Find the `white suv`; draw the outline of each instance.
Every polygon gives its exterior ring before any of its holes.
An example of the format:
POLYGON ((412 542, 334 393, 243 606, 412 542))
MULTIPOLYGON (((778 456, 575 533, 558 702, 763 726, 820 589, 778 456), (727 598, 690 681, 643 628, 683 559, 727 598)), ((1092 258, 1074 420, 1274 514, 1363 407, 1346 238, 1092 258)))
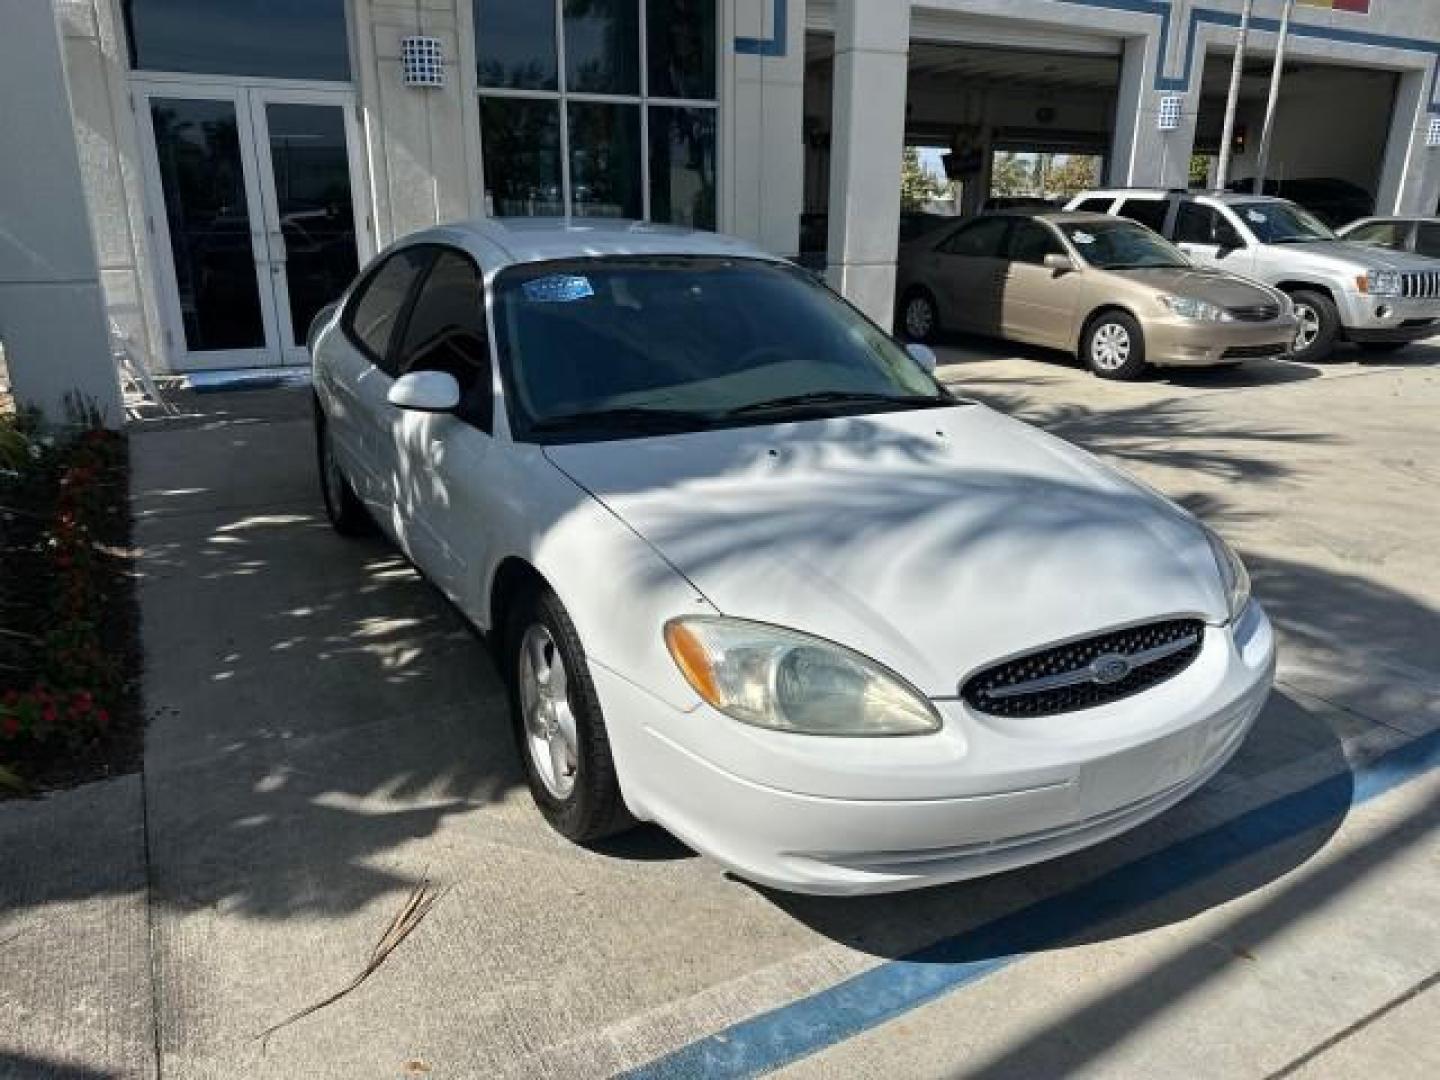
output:
POLYGON ((1308 211, 1281 198, 1230 193, 1191 193, 1158 189, 1112 189, 1087 192, 1073 198, 1066 209, 1105 213, 1137 220, 1169 238, 1197 264, 1229 271, 1281 289, 1293 298, 1300 323, 1294 350, 1295 359, 1317 361, 1328 357, 1337 341, 1346 340, 1389 351, 1440 332, 1440 261, 1342 240, 1308 211))

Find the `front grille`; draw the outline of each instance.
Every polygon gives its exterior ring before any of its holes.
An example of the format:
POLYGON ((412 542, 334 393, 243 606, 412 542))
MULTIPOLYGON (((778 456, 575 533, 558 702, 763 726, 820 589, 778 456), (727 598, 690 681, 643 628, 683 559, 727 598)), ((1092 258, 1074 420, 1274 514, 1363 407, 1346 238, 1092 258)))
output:
POLYGON ((1140 693, 1180 673, 1197 657, 1201 647, 1205 625, 1200 620, 1178 619, 1147 624, 1108 633, 1047 649, 989 667, 969 679, 961 689, 962 698, 972 707, 987 714, 1006 717, 1042 717, 1100 706, 1140 693), (1124 658, 1131 668, 1117 678, 1114 661, 1124 658), (1108 669, 1096 680, 1097 668, 1108 669))
POLYGON ((1401 294, 1403 298, 1414 298, 1431 299, 1440 298, 1440 273, 1408 273, 1401 276, 1401 294))
POLYGON ((1250 322, 1264 322, 1273 320, 1279 317, 1280 307, 1276 304, 1258 305, 1226 308, 1227 312, 1235 321, 1250 322))
POLYGON ((1288 352, 1288 346, 1284 344, 1269 344, 1265 345, 1239 346, 1225 350, 1221 359, 1228 360, 1235 360, 1268 358, 1282 356, 1288 352))

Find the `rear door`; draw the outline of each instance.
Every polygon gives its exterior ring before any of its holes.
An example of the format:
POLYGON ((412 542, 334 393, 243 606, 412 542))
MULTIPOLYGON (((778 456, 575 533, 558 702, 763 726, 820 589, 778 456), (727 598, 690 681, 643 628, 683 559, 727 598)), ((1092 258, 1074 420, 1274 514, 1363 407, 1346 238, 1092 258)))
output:
POLYGON ((999 216, 979 218, 959 228, 938 245, 933 254, 933 277, 945 294, 939 298, 944 325, 998 336, 1002 334, 1002 302, 1006 264, 1003 258, 1004 246, 1013 218, 999 216))
POLYGON ((1016 219, 1008 235, 1005 248, 1005 271, 1002 292, 1002 317, 1005 336, 1045 346, 1067 348, 1073 344, 1071 332, 1081 276, 1075 272, 1048 268, 1044 264, 1047 254, 1068 254, 1059 237, 1050 226, 1036 220, 1016 219))

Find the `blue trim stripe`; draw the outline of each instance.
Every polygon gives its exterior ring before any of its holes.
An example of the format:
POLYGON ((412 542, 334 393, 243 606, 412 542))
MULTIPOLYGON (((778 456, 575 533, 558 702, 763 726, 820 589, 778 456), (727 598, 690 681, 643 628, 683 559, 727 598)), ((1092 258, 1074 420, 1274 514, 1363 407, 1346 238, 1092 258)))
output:
POLYGON ((771 0, 773 7, 773 19, 772 34, 769 39, 749 37, 736 37, 734 44, 736 54, 756 55, 764 57, 783 57, 787 52, 788 20, 788 0, 771 0))
POLYGON ((1264 850, 1320 826, 1344 810, 1376 798, 1440 766, 1439 730, 1408 742, 1373 761, 1256 808, 1218 826, 1126 864, 1076 888, 1046 898, 959 936, 938 942, 898 960, 889 961, 833 987, 727 1028, 624 1075, 634 1080, 758 1076, 847 1039, 1021 960, 1029 953, 1055 947, 1094 926, 1110 921, 1194 884, 1264 850))
MULTIPOLYGON (((1155 89, 1164 92, 1187 92, 1190 86, 1199 27, 1201 23, 1238 29, 1240 18, 1238 13, 1204 8, 1192 8, 1186 30, 1186 41, 1182 73, 1174 76, 1164 75, 1164 59, 1167 55, 1170 38, 1172 5, 1170 0, 1058 0, 1060 2, 1095 8, 1151 15, 1161 19, 1159 47, 1162 65, 1155 78, 1155 89)), ((1312 25, 1292 18, 1290 35, 1379 48, 1391 48, 1427 54, 1433 57, 1429 111, 1440 115, 1440 101, 1435 97, 1440 88, 1440 41, 1400 36, 1344 27, 1312 25)), ((1251 27, 1258 32, 1279 33, 1279 19, 1252 16, 1251 27)))

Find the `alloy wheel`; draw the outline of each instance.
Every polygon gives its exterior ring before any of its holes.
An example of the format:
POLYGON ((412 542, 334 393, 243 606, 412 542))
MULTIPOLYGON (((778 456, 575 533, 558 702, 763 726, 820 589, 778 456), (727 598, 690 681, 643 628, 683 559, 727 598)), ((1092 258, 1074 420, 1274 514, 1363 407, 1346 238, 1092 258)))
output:
POLYGON ((1130 358, 1132 344, 1129 332, 1123 325, 1115 322, 1105 322, 1094 331, 1091 341, 1091 356, 1096 367, 1105 371, 1116 371, 1123 367, 1130 358))
POLYGON ((579 745, 576 720, 568 695, 570 677, 562 655, 550 631, 543 625, 533 624, 523 634, 518 657, 520 703, 527 749, 536 772, 547 791, 558 800, 566 800, 574 790, 579 767, 579 745))
POLYGON ((1319 312, 1313 307, 1307 304, 1297 303, 1294 308, 1299 321, 1294 346, 1296 352, 1303 352, 1310 348, 1320 336, 1322 330, 1319 312))
POLYGON ((935 314, 931 303, 922 296, 911 297, 905 307, 904 324, 907 336, 917 341, 924 341, 934 331, 935 314))

